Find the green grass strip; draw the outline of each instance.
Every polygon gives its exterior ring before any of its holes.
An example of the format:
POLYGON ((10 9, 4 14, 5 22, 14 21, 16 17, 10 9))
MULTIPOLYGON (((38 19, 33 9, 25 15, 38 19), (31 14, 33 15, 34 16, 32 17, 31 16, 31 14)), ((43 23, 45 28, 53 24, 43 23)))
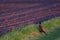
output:
POLYGON ((42 24, 46 30, 47 31, 48 29, 49 33, 49 35, 47 36, 43 35, 38 32, 38 25, 36 24, 29 25, 25 27, 20 30, 20 28, 16 30, 12 30, 12 32, 7 33, 7 34, 0 37, 0 40, 50 40, 49 38, 51 38, 51 40, 53 39, 54 40, 56 39, 57 40, 56 38, 58 37, 59 40, 59 34, 60 32, 59 31, 60 29, 58 28, 56 29, 52 32, 49 31, 53 31, 50 29, 53 29, 58 26, 60 25, 60 17, 57 17, 59 18, 55 18, 44 22, 42 22, 42 24), (56 35, 57 33, 58 35, 56 35), (55 36, 56 36, 56 37, 55 38, 55 36), (53 37, 54 38, 52 38, 52 37, 53 37), (37 38, 38 38, 39 39, 37 39, 37 38))

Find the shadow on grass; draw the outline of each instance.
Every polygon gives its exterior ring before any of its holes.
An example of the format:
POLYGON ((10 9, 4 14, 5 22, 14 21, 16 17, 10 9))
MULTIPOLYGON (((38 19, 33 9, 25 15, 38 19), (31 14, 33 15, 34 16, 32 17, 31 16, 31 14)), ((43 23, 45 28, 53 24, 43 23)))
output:
POLYGON ((60 27, 57 28, 53 31, 52 29, 51 32, 50 31, 48 35, 44 35, 44 36, 38 38, 37 40, 54 40, 60 37, 60 27))

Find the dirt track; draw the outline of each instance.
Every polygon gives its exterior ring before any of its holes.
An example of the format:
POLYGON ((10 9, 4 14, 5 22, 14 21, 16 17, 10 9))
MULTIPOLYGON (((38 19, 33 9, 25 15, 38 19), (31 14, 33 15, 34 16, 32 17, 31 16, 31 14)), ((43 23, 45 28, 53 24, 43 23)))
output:
POLYGON ((8 31, 16 28, 20 26, 21 28, 21 26, 31 24, 36 23, 40 21, 42 22, 42 21, 50 19, 56 17, 60 16, 60 2, 59 4, 60 1, 56 2, 52 1, 54 2, 49 4, 45 3, 47 4, 43 3, 7 3, 3 4, 5 3, 0 3, 0 34, 2 34, 8 31))

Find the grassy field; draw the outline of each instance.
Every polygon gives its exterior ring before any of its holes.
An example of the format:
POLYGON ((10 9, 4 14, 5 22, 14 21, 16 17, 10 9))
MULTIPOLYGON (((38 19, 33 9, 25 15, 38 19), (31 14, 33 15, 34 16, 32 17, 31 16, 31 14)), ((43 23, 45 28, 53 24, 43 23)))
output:
POLYGON ((42 22, 43 27, 44 25, 45 30, 48 34, 49 35, 42 34, 44 33, 41 34, 38 30, 38 24, 33 24, 29 25, 24 28, 20 29, 20 28, 15 30, 11 30, 13 31, 1 36, 0 39, 1 40, 60 40, 60 17, 57 17, 59 18, 55 18, 47 21, 42 22))

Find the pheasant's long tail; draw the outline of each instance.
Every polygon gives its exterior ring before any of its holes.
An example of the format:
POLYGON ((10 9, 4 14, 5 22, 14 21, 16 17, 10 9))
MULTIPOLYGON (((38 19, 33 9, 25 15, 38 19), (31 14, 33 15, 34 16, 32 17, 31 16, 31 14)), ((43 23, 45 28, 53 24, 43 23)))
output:
POLYGON ((49 35, 44 31, 42 32, 47 35, 49 35))

